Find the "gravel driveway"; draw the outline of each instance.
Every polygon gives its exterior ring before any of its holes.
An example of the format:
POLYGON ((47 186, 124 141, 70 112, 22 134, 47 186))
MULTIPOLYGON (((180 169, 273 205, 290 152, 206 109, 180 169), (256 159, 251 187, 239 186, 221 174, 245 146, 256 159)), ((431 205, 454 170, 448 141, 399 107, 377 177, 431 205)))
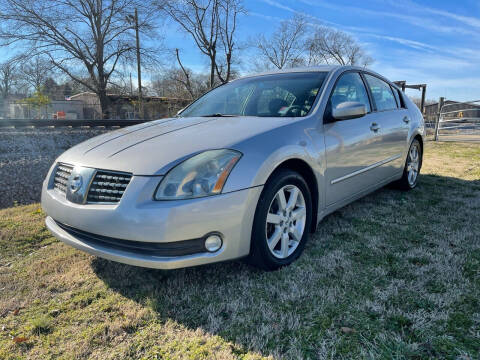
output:
POLYGON ((82 128, 26 128, 22 129, 6 128, 0 128, 0 208, 9 207, 16 204, 28 204, 40 201, 42 183, 50 166, 57 157, 68 148, 92 137, 110 131, 103 128, 98 129, 82 128))

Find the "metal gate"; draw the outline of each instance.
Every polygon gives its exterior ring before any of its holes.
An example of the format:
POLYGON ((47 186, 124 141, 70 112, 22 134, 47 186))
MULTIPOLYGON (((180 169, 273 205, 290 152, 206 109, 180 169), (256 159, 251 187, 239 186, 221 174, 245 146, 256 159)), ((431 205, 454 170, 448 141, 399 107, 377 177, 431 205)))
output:
POLYGON ((465 102, 458 102, 446 100, 441 104, 441 108, 435 130, 435 140, 448 141, 480 141, 480 100, 469 101, 465 102))

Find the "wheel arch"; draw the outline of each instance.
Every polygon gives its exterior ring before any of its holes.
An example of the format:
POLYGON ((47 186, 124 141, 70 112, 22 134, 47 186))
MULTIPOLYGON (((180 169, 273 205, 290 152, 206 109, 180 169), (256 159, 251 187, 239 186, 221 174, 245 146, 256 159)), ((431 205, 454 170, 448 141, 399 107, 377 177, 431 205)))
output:
POLYGON ((418 140, 418 141, 420 145, 421 153, 420 162, 420 166, 419 170, 420 170, 423 164, 424 146, 424 141, 423 137, 419 134, 416 134, 413 138, 411 142, 415 141, 413 140, 418 140))
POLYGON ((319 195, 319 191, 317 179, 313 170, 309 164, 305 161, 301 159, 297 158, 291 158, 282 162, 272 171, 267 180, 268 181, 274 174, 280 170, 288 169, 294 171, 298 173, 303 177, 307 184, 309 188, 312 198, 312 221, 310 231, 312 233, 316 231, 318 217, 319 195))
POLYGON ((419 141, 422 154, 423 158, 425 140, 425 136, 423 132, 419 128, 415 128, 410 131, 410 132, 406 140, 405 146, 404 161, 405 162, 407 161, 408 153, 410 147, 414 140, 418 140, 419 141))
POLYGON ((423 156, 424 146, 423 138, 420 134, 416 134, 413 138, 412 141, 416 139, 417 140, 419 141, 421 147, 422 153, 423 156))

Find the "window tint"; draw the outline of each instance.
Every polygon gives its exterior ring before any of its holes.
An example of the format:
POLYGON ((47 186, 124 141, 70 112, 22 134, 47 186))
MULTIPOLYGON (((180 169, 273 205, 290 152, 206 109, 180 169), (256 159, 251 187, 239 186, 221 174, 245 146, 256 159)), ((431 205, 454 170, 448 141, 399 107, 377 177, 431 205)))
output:
POLYGON ((371 112, 370 105, 368 95, 363 82, 359 74, 355 72, 350 72, 341 76, 337 82, 330 98, 331 109, 335 109, 340 103, 347 102, 360 102, 366 106, 367 112, 371 112))
POLYGON ((267 116, 273 113, 277 113, 281 114, 289 110, 294 103, 296 99, 295 95, 291 93, 287 90, 283 88, 277 86, 270 89, 264 89, 259 91, 259 95, 257 105, 257 116, 267 116))
POLYGON ((181 117, 206 116, 213 114, 222 114, 242 116, 275 117, 297 117, 306 116, 310 111, 327 75, 327 72, 309 72, 307 73, 289 73, 259 76, 237 80, 219 87, 207 93, 184 110, 180 115, 181 117))
POLYGON ((366 74, 365 75, 366 79, 374 100, 378 111, 382 111, 396 109, 397 107, 396 101, 389 84, 383 81, 376 77, 366 74))
POLYGON ((223 86, 208 93, 194 103, 181 114, 182 117, 187 116, 196 116, 196 114, 192 115, 188 114, 198 112, 200 116, 203 115, 218 113, 225 114, 241 114, 245 108, 245 104, 256 87, 252 84, 244 84, 246 85, 233 88, 226 92, 217 90, 223 87, 223 86), (213 92, 217 96, 210 96, 213 92))

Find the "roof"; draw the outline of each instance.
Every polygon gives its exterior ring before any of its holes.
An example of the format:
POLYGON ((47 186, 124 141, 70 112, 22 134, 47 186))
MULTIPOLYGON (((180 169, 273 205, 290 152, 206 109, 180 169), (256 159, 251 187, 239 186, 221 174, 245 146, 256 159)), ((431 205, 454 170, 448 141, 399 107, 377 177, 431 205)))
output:
POLYGON ((301 67, 289 68, 272 70, 263 72, 246 75, 237 79, 240 79, 252 77, 256 76, 269 75, 283 73, 309 72, 329 72, 337 69, 343 67, 339 65, 318 65, 320 66, 301 67))
POLYGON ((386 78, 380 74, 367 68, 363 67, 348 65, 317 65, 319 66, 302 67, 298 67, 285 69, 281 69, 243 76, 235 80, 243 79, 256 76, 270 75, 282 73, 287 73, 310 72, 331 72, 341 70, 348 70, 367 71, 378 76, 398 87, 398 86, 390 81, 386 78))

